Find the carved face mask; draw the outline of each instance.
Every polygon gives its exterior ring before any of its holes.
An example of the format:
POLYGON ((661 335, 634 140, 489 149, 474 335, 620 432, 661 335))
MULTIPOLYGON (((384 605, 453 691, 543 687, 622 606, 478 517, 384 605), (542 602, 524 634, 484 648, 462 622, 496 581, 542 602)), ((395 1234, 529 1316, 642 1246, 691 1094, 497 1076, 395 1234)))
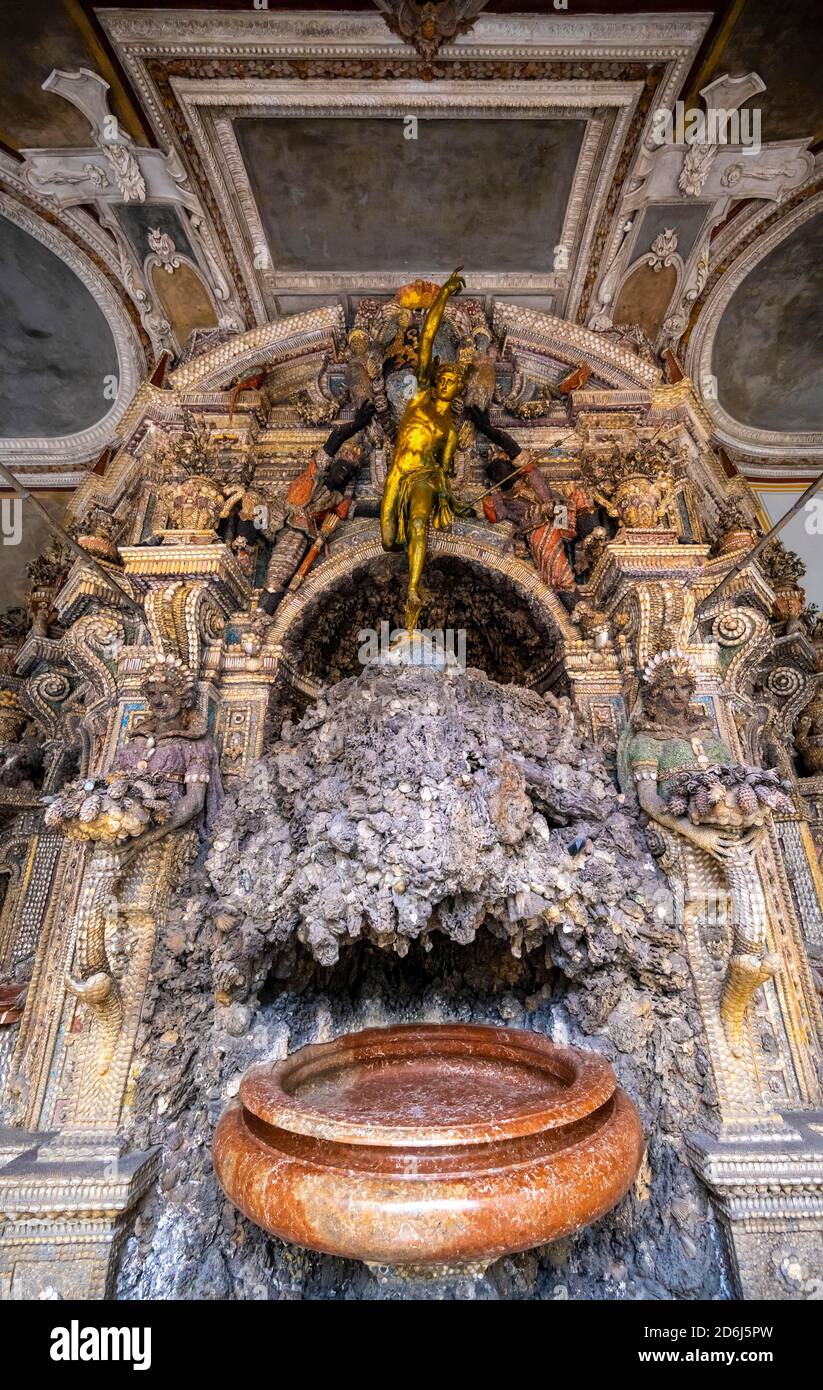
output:
POLYGON ((674 677, 663 686, 660 692, 660 700, 661 704, 681 714, 689 709, 693 693, 693 686, 687 679, 674 677))
POLYGON ((158 719, 166 721, 179 717, 183 708, 183 702, 178 692, 166 685, 156 685, 149 690, 148 698, 152 713, 158 719))

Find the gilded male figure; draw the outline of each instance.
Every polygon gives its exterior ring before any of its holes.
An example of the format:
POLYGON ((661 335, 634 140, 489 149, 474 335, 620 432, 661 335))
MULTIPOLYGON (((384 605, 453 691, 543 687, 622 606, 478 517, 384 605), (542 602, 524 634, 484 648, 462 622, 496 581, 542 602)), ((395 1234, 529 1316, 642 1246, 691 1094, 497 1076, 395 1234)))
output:
POLYGON ((405 547, 408 553, 409 579, 405 617, 407 630, 415 629, 424 600, 421 577, 426 554, 428 521, 441 530, 449 526, 458 507, 448 483, 459 434, 450 406, 463 384, 462 371, 457 363, 441 362, 432 356, 433 345, 448 298, 463 289, 466 283, 457 268, 438 292, 429 309, 419 341, 416 364, 418 389, 404 410, 382 496, 380 518, 383 549, 389 552, 405 547))

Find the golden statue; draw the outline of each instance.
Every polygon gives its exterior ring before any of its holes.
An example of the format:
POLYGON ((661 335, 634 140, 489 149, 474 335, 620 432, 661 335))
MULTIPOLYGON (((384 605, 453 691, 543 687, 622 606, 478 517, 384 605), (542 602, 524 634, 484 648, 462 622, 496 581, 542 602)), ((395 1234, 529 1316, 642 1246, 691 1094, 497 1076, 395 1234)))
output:
POLYGON ((411 632, 416 626, 425 596, 420 586, 425 558, 429 520, 439 529, 448 528, 458 507, 448 483, 459 434, 451 413, 451 402, 464 384, 460 365, 431 358, 433 345, 448 298, 466 287, 458 266, 438 292, 428 310, 419 343, 416 364, 418 390, 406 406, 400 423, 392 461, 385 481, 380 512, 382 546, 387 552, 406 547, 409 559, 409 579, 405 616, 406 627, 411 632))

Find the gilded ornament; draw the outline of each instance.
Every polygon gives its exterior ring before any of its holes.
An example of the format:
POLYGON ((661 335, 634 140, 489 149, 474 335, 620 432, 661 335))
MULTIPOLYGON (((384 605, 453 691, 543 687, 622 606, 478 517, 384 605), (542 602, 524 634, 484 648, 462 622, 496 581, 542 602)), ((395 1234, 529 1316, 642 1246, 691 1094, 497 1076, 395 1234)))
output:
POLYGON ((652 530, 659 527, 672 500, 676 486, 685 475, 685 458, 682 452, 676 452, 665 444, 648 441, 626 449, 616 444, 607 455, 590 448, 583 453, 582 464, 583 476, 594 496, 625 529, 652 530))
POLYGON ((459 508, 449 482, 459 435, 452 413, 452 403, 464 384, 460 366, 433 358, 433 344, 449 297, 460 292, 466 283, 457 269, 440 289, 429 307, 421 335, 416 370, 418 389, 406 407, 399 426, 392 461, 387 474, 381 502, 380 521, 383 548, 388 551, 407 549, 409 564, 409 577, 405 616, 407 630, 415 629, 426 596, 420 585, 427 547, 427 531, 430 521, 437 529, 447 529, 459 508))

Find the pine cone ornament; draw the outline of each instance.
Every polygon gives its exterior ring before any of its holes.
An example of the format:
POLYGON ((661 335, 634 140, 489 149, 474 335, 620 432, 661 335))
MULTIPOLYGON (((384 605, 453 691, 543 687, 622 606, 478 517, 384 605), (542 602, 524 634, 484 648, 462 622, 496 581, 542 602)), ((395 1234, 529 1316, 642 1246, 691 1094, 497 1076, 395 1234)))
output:
POLYGON ((746 816, 752 816, 757 814, 759 807, 758 799, 753 788, 749 784, 744 784, 738 787, 736 795, 736 804, 741 813, 746 816))
POLYGON ((78 813, 79 820, 85 823, 91 822, 96 819, 100 812, 102 804, 102 800, 100 796, 96 794, 92 794, 84 798, 80 806, 78 813))
POLYGON ((161 778, 156 782, 123 774, 114 774, 111 781, 101 778, 70 783, 56 796, 42 799, 45 806, 44 822, 50 828, 60 828, 70 838, 104 844, 114 844, 140 835, 151 823, 162 824, 168 819, 170 805, 168 789, 161 778))
POLYGON ((684 771, 674 775, 669 784, 668 810, 675 816, 688 815, 693 823, 742 828, 747 825, 762 824, 766 811, 784 814, 791 812, 792 804, 781 787, 779 775, 775 769, 766 770, 740 765, 716 765, 702 769, 684 771))

